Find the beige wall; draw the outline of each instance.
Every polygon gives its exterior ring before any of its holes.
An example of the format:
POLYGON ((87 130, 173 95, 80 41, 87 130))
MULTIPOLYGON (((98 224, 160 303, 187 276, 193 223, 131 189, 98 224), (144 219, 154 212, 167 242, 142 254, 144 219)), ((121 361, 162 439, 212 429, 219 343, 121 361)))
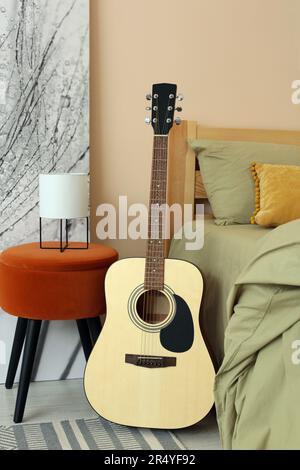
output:
MULTIPOLYGON (((116 203, 119 195, 127 194, 130 202, 147 202, 150 171, 152 136, 151 129, 143 123, 146 114, 144 97, 153 82, 169 81, 177 83, 185 97, 183 115, 185 119, 194 119, 208 126, 300 129, 300 106, 291 104, 291 81, 300 78, 300 0, 91 0, 91 148, 92 210, 93 216, 99 203, 106 202, 116 203)), ((112 243, 120 250, 121 256, 143 255, 143 243, 125 241, 112 243)), ((94 240, 96 220, 94 216, 93 225, 94 240)))

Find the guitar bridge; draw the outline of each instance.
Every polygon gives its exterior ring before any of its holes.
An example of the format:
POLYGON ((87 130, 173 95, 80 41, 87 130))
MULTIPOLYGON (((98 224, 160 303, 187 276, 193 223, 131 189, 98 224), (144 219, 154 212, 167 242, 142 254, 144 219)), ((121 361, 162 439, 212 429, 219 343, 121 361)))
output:
POLYGON ((156 356, 141 355, 129 354, 125 354, 125 363, 132 364, 140 367, 155 368, 161 368, 165 367, 176 366, 176 357, 156 356))

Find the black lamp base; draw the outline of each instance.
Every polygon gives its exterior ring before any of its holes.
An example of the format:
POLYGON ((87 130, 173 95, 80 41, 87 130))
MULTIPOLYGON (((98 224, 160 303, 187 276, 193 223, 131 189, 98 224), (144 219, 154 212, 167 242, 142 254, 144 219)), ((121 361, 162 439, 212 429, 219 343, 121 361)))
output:
POLYGON ((48 246, 43 245, 42 234, 42 217, 40 217, 39 227, 40 229, 40 249, 48 249, 59 250, 63 252, 68 249, 69 250, 84 250, 89 248, 89 217, 86 217, 86 246, 80 247, 75 247, 69 246, 68 229, 68 219, 65 219, 65 242, 63 242, 63 219, 59 219, 60 223, 60 236, 59 245, 58 247, 48 246))

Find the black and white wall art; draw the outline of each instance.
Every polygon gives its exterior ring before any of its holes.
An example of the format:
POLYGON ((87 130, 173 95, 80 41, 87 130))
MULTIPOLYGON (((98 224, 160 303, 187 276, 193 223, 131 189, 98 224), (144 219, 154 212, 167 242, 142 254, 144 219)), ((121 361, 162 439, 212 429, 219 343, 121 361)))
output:
MULTIPOLYGON (((89 0, 0 0, 0 209, 0 250, 17 244, 39 240, 38 177, 40 173, 80 172, 89 173, 89 0)), ((40 348, 46 353, 37 361, 36 378, 45 379, 81 376, 83 368, 83 357, 78 342, 78 336, 74 325, 67 321, 43 326, 40 348)), ((0 311, 0 382, 4 381, 14 328, 15 319, 0 311)), ((70 230, 70 236, 79 239, 85 239, 85 221, 73 221, 70 230)), ((57 223, 46 222, 44 238, 57 239, 59 234, 57 223)))

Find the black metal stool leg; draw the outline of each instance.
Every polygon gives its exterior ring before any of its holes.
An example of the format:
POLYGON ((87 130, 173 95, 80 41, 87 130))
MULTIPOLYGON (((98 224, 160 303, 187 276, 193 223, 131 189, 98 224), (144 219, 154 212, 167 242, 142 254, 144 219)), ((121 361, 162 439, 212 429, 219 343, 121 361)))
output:
POLYGON ((92 343, 88 326, 87 320, 85 319, 78 319, 80 320, 76 320, 77 325, 84 353, 86 359, 87 361, 89 357, 92 350, 92 343))
POLYGON ((92 318, 88 318, 87 320, 93 345, 95 345, 96 342, 101 332, 102 328, 100 317, 94 317, 92 318))
POLYGON ((6 378, 5 387, 10 390, 13 386, 20 358, 24 343, 28 321, 28 319, 22 318, 18 318, 17 324, 16 326, 13 344, 10 358, 8 370, 6 378))
POLYGON ((22 422, 31 377, 38 341, 42 320, 29 320, 26 336, 22 365, 19 385, 16 404, 14 418, 14 422, 18 423, 22 422))

